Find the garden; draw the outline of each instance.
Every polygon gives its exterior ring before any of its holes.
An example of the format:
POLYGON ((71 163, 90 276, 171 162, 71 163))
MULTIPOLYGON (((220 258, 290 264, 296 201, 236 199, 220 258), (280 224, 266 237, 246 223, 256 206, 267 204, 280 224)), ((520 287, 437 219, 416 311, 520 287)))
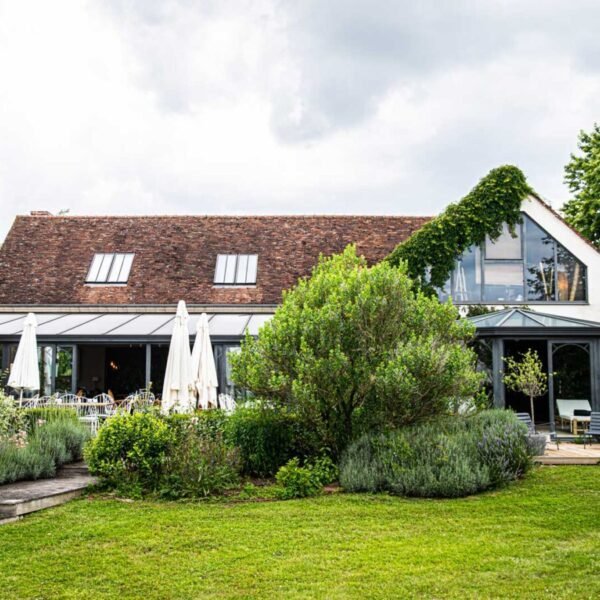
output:
MULTIPOLYGON (((509 195, 504 212, 487 214, 491 221, 447 248, 444 241, 461 230, 454 222, 474 218, 481 189, 443 216, 448 234, 441 238, 435 222, 380 264, 369 266, 351 245, 340 254, 321 259, 310 275, 284 294, 282 303, 256 337, 246 336, 240 352, 231 355, 232 379, 244 395, 233 411, 210 409, 181 414, 147 403, 132 404, 106 417, 93 434, 66 405, 19 409, 11 398, 0 395, 0 483, 53 476, 63 464, 84 458, 97 482, 85 498, 0 529, 0 584, 8 597, 239 597, 277 595, 296 597, 392 597, 397 596, 482 597, 596 596, 600 522, 596 506, 600 485, 595 468, 533 468, 533 457, 544 453, 545 440, 533 434, 513 411, 492 409, 473 344, 475 331, 450 302, 442 303, 432 290, 447 278, 453 256, 518 212, 519 204, 528 187, 512 169, 501 169, 481 184, 488 196, 495 176, 509 195), (421 258, 432 264, 434 253, 442 259, 428 272, 421 258)), ((528 393, 532 405, 546 384, 534 355, 506 365, 506 384, 528 393)))
POLYGON ((543 445, 511 411, 491 410, 473 347, 474 325, 461 318, 451 302, 441 303, 425 281, 410 272, 410 261, 385 261, 370 267, 351 245, 340 254, 321 259, 311 274, 285 293, 281 305, 255 338, 247 334, 240 352, 231 356, 232 376, 237 388, 245 390, 245 399, 234 412, 211 409, 180 415, 149 404, 130 406, 105 419, 96 436, 91 437, 74 412, 63 406, 19 410, 2 396, 0 482, 51 477, 62 464, 84 456, 91 473, 98 477, 100 489, 132 498, 194 499, 239 494, 285 499, 315 496, 331 485, 349 492, 380 492, 413 497, 461 497, 501 487, 524 476, 532 467, 532 457, 543 452, 543 445))
POLYGON ((238 386, 248 391, 247 401, 231 414, 216 409, 189 414, 163 414, 153 407, 111 417, 84 450, 87 464, 103 488, 128 497, 195 498, 243 493, 250 495, 286 499, 319 495, 326 486, 338 485, 349 492, 381 492, 414 497, 460 497, 497 488, 523 477, 531 467, 533 456, 540 453, 539 439, 532 436, 512 411, 489 410, 489 400, 481 390, 482 377, 475 368, 476 356, 470 345, 474 332, 472 325, 458 318, 456 308, 415 287, 404 265, 394 266, 386 262, 370 267, 350 246, 342 254, 321 260, 311 275, 285 294, 282 305, 256 338, 247 335, 240 353, 232 357, 233 378, 238 386))

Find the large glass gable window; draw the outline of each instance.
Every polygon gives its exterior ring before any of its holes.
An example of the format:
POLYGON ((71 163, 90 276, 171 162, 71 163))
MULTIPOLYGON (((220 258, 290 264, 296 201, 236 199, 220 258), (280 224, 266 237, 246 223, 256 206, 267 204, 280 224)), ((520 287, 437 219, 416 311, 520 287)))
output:
POLYGON ((235 254, 231 255, 219 254, 217 258, 215 270, 214 283, 218 285, 255 285, 257 276, 257 267, 258 255, 235 254))
POLYGON ((127 283, 134 257, 134 253, 96 253, 93 258, 86 279, 86 283, 113 284, 123 284, 127 283))
POLYGON ((523 220, 511 233, 505 225, 500 236, 495 240, 487 239, 481 247, 473 246, 459 258, 449 283, 449 290, 455 303, 484 303, 573 302, 586 300, 586 267, 528 216, 523 215, 523 220))

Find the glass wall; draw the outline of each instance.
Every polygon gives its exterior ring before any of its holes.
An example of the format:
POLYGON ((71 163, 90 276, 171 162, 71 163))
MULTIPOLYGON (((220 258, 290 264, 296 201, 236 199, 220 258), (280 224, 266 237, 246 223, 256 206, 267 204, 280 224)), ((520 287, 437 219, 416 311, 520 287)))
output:
POLYGON ((449 290, 455 303, 504 303, 508 304, 534 302, 573 302, 586 300, 586 267, 536 223, 524 214, 523 221, 511 232, 505 225, 499 238, 495 240, 488 238, 482 246, 473 246, 458 259, 448 285, 439 295, 444 300, 449 290))
POLYGON ((73 358, 74 350, 73 346, 57 346, 56 351, 56 355, 55 370, 54 374, 55 378, 55 391, 62 393, 69 393, 72 391, 73 383, 73 358))
POLYGON ((53 363, 54 350, 53 346, 47 345, 49 346, 38 346, 38 357, 40 376, 40 388, 39 395, 52 395, 53 391, 52 379, 53 363))
POLYGON ((217 369, 217 373, 219 385, 218 390, 218 394, 228 394, 237 400, 245 395, 244 390, 241 390, 235 386, 231 376, 231 370, 230 355, 240 351, 240 344, 215 344, 213 349, 217 369))

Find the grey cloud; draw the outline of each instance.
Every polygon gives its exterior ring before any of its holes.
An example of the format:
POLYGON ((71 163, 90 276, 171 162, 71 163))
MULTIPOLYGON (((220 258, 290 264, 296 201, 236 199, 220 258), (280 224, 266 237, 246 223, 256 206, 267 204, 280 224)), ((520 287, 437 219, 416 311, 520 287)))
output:
POLYGON ((529 35, 544 53, 551 46, 557 54, 548 56, 549 61, 557 55, 569 56, 583 68, 597 70, 599 66, 600 37, 597 33, 600 23, 600 4, 593 2, 502 2, 460 1, 448 3, 431 0, 383 3, 342 0, 315 1, 311 2, 285 2, 291 51, 299 67, 301 86, 273 97, 274 109, 273 127, 281 139, 288 141, 318 137, 336 129, 358 124, 371 114, 379 99, 391 88, 424 83, 431 77, 455 67, 483 64, 511 51, 529 35), (298 103, 304 106, 305 123, 286 111, 286 107, 298 103))

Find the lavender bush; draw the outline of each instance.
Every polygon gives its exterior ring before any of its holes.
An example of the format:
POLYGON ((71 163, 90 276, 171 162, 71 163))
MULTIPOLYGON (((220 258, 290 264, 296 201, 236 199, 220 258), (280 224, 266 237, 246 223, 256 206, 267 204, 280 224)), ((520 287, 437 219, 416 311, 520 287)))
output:
POLYGON ((364 436, 351 445, 343 457, 340 467, 340 482, 347 491, 386 491, 400 495, 426 497, 459 497, 498 487, 524 475, 532 463, 528 449, 526 427, 519 422, 514 414, 508 411, 489 410, 467 418, 449 418, 405 428, 388 433, 364 436))

